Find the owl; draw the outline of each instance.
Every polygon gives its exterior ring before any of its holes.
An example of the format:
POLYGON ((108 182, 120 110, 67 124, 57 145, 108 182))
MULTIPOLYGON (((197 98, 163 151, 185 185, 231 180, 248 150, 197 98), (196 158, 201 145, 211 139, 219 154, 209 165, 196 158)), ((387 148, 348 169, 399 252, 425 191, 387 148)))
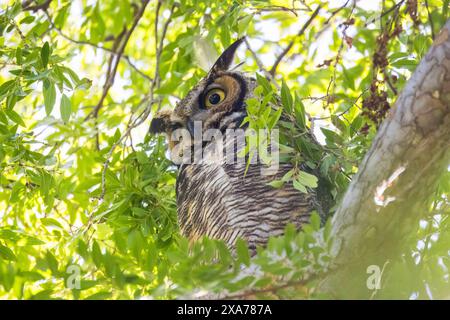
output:
MULTIPOLYGON (((313 210, 324 212, 313 189, 304 194, 298 191, 289 183, 278 189, 268 184, 272 181, 281 179, 293 166, 288 163, 280 164, 275 172, 269 174, 260 169, 267 164, 259 162, 249 164, 240 162, 226 161, 220 158, 218 160, 199 163, 193 161, 183 162, 179 165, 176 186, 178 220, 181 233, 193 242, 203 236, 223 240, 232 250, 239 238, 246 240, 253 255, 258 246, 266 246, 269 237, 282 235, 287 224, 292 223, 298 228, 308 221, 313 210)), ((192 143, 196 124, 201 126, 201 133, 215 129, 219 134, 238 129, 248 130, 243 123, 247 116, 246 100, 252 97, 256 84, 256 80, 241 72, 230 70, 236 50, 244 39, 239 39, 223 52, 206 76, 178 103, 174 110, 161 111, 153 117, 150 127, 150 133, 165 133, 168 140, 168 146, 172 153, 180 151, 180 144, 193 149, 192 143), (173 133, 181 128, 188 135, 175 141, 173 133)), ((220 141, 221 148, 229 150, 230 142, 232 152, 237 153, 230 158, 237 159, 239 150, 232 139, 225 142, 212 139, 196 144, 204 158, 213 157, 220 141)), ((197 154, 191 155, 190 160, 197 154)))

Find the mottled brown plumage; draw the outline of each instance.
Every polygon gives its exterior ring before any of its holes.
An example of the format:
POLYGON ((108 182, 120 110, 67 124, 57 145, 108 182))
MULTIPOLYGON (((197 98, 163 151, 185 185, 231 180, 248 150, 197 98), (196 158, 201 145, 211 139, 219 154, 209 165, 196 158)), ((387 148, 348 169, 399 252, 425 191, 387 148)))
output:
MULTIPOLYGON (((292 164, 280 164, 279 170, 272 175, 262 175, 261 170, 262 163, 251 164, 246 171, 246 163, 225 163, 224 159, 219 159, 213 163, 201 164, 180 164, 176 188, 179 225, 183 235, 192 240, 205 236, 223 240, 232 248, 237 238, 242 238, 248 241, 250 248, 254 250, 258 245, 265 245, 269 237, 281 235, 287 223, 294 223, 298 228, 309 219, 311 213, 314 209, 321 211, 314 192, 302 193, 293 188, 291 182, 278 189, 267 184, 281 177, 292 168, 292 164)), ((204 130, 211 128, 219 129, 223 133, 230 128, 239 128, 247 114, 245 100, 253 96, 253 90, 256 86, 255 80, 239 72, 228 71, 236 49, 243 40, 238 40, 223 53, 206 77, 200 81, 178 105, 173 111, 164 111, 155 116, 151 125, 151 132, 165 132, 168 137, 170 150, 174 150, 177 145, 170 135, 176 128, 186 128, 193 135, 194 121, 200 121, 204 130)), ((202 150, 206 157, 214 158, 214 148, 218 142, 213 141, 202 145, 202 150)), ((223 148, 228 144, 235 142, 227 140, 223 148)), ((238 152, 237 147, 233 147, 234 152, 238 152)))

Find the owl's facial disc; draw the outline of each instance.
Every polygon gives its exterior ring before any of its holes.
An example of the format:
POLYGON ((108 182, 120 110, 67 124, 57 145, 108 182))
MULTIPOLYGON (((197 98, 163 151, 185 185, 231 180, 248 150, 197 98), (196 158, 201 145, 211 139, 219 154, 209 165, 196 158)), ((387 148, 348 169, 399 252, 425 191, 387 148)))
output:
POLYGON ((181 100, 173 111, 162 111, 155 115, 150 126, 150 133, 163 133, 167 134, 170 150, 177 144, 170 139, 172 132, 179 128, 187 128, 192 137, 195 122, 201 122, 203 131, 209 129, 221 129, 221 122, 228 117, 235 118, 236 111, 243 111, 245 108, 244 99, 247 92, 247 86, 244 77, 238 72, 228 72, 229 68, 233 60, 236 50, 245 39, 241 38, 229 46, 221 55, 211 69, 206 77, 181 100))

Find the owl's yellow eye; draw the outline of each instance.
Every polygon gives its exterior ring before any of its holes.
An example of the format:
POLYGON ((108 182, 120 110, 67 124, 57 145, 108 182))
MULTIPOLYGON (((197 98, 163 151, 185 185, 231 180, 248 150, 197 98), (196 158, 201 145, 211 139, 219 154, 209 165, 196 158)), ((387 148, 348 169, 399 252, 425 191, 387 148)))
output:
POLYGON ((205 97, 205 101, 204 102, 206 107, 210 108, 218 104, 224 100, 225 98, 225 93, 223 90, 219 89, 216 88, 209 91, 205 97))

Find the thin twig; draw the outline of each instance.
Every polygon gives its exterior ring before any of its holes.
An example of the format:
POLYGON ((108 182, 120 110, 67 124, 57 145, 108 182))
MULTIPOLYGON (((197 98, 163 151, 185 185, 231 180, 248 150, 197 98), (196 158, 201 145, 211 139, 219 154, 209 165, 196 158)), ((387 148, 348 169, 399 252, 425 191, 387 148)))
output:
POLYGON ((108 93, 110 88, 112 87, 121 57, 129 40, 139 21, 143 15, 146 8, 150 0, 143 0, 142 5, 138 11, 135 15, 133 23, 130 29, 122 35, 122 33, 118 38, 118 46, 117 51, 113 49, 116 53, 116 55, 112 55, 110 60, 110 64, 111 68, 108 67, 109 71, 110 71, 107 75, 104 86, 102 95, 98 103, 94 109, 86 118, 87 119, 91 117, 97 117, 99 112, 108 93), (121 39, 123 35, 123 40, 121 39))
MULTIPOLYGON (((155 72, 149 94, 142 100, 140 104, 145 103, 148 99, 149 101, 147 106, 144 110, 135 120, 129 123, 128 127, 124 133, 117 142, 113 144, 106 157, 106 159, 103 165, 101 183, 101 194, 99 198, 101 200, 103 200, 106 193, 106 172, 109 166, 110 159, 114 151, 123 141, 127 136, 129 136, 132 130, 143 123, 147 119, 151 112, 152 106, 156 103, 158 103, 158 109, 161 104, 161 99, 154 99, 154 93, 155 89, 159 87, 159 69, 160 55, 161 57, 165 37, 175 9, 176 5, 174 4, 171 8, 170 14, 165 23, 164 24, 160 39, 155 32, 155 40, 160 40, 156 42, 157 44, 155 61, 155 72)), ((159 14, 159 8, 156 13, 159 14)), ((156 17, 155 21, 159 20, 156 17)))
POLYGON ((159 45, 158 38, 158 31, 159 17, 159 13, 161 8, 162 2, 163 1, 159 0, 158 1, 155 13, 155 31, 154 35, 155 41, 155 52, 157 52, 158 48, 158 43, 159 45))
MULTIPOLYGON (((163 29, 161 37, 159 41, 159 44, 157 48, 156 55, 155 73, 153 78, 152 89, 159 86, 160 75, 159 74, 160 57, 162 52, 164 42, 168 27, 171 21, 174 10, 175 10, 176 4, 173 4, 171 8, 169 16, 166 21, 163 27, 163 29)), ((155 41, 159 40, 158 39, 158 37, 156 33, 155 35, 155 41)))
POLYGON ((309 9, 305 8, 290 8, 282 6, 276 5, 272 5, 270 6, 262 7, 258 7, 252 8, 255 10, 255 14, 259 14, 263 12, 272 12, 281 11, 293 13, 295 16, 299 16, 298 15, 297 11, 310 11, 309 9))
POLYGON ((431 30, 431 35, 433 40, 435 39, 434 26, 434 25, 431 13, 429 7, 428 0, 425 0, 425 4, 428 16, 430 26, 431 30))
POLYGON ((351 0, 347 0, 343 5, 332 12, 331 13, 330 17, 325 21, 324 25, 326 25, 331 21, 334 16, 335 16, 342 10, 347 6, 350 1, 351 0))
POLYGON ((395 10, 404 3, 405 0, 401 0, 392 7, 379 15, 379 16, 370 20, 364 24, 364 27, 366 27, 370 24, 374 22, 379 19, 380 19, 391 12, 395 10))
POLYGON ((264 288, 262 289, 252 289, 245 291, 241 293, 229 295, 224 297, 221 297, 220 300, 229 300, 244 299, 258 294, 269 293, 276 294, 280 290, 289 288, 294 287, 303 287, 312 281, 317 280, 315 279, 320 279, 319 276, 323 277, 325 273, 319 275, 319 274, 311 276, 308 278, 295 281, 290 281, 283 284, 264 288))
POLYGON ((317 15, 322 7, 323 6, 319 5, 317 7, 311 16, 308 20, 299 31, 296 36, 288 45, 277 58, 274 64, 269 72, 272 76, 273 77, 275 76, 276 70, 279 64, 293 46, 296 39, 297 38, 304 34, 304 33, 309 26, 317 15))
POLYGON ((23 41, 26 47, 27 44, 27 40, 25 36, 18 25, 17 24, 14 20, 15 19, 10 19, 10 23, 12 24, 14 28, 18 33, 22 41, 23 41))
POLYGON ((36 2, 32 0, 30 1, 23 1, 22 4, 22 9, 25 11, 31 11, 36 12, 40 10, 47 10, 52 0, 48 0, 46 1, 41 4, 31 5, 31 3, 36 2))
POLYGON ((256 53, 251 47, 249 42, 248 41, 246 37, 244 40, 244 41, 248 49, 252 55, 258 67, 259 71, 261 71, 266 77, 268 79, 274 83, 276 86, 276 83, 271 75, 264 66, 262 62, 256 53))
MULTIPOLYGON (((119 53, 115 54, 111 54, 109 60, 107 67, 106 76, 105 82, 103 86, 102 96, 92 112, 87 116, 87 120, 91 116, 97 117, 100 109, 103 105, 104 100, 108 94, 109 90, 113 84, 118 64, 119 57, 119 53)), ((116 38, 112 48, 113 52, 117 52, 116 51, 122 41, 123 38, 127 31, 126 26, 116 38)))
MULTIPOLYGON (((140 125, 146 120, 150 113, 153 105, 156 101, 153 100, 149 101, 147 106, 144 110, 128 127, 124 133, 111 147, 106 156, 106 159, 103 165, 101 180, 101 194, 99 198, 101 200, 103 200, 106 192, 106 173, 109 166, 110 160, 114 151, 131 132, 135 128, 140 125)), ((146 96, 141 103, 144 103, 148 98, 148 96, 146 96)))
MULTIPOLYGON (((340 24, 344 26, 342 32, 342 40, 337 52, 334 63, 333 64, 333 74, 328 85, 326 93, 327 96, 330 96, 330 89, 332 89, 331 95, 334 96, 336 87, 336 76, 337 66, 339 62, 342 58, 341 56, 344 48, 344 44, 346 41, 347 33, 346 35, 347 30, 351 24, 349 23, 344 22, 344 23, 340 24)), ((356 0, 353 0, 353 1, 350 13, 346 20, 347 21, 351 21, 352 16, 354 11, 356 7, 356 0)), ((324 109, 327 109, 330 103, 330 102, 329 98, 328 100, 327 98, 326 105, 324 105, 324 109)))
POLYGON ((398 95, 398 92, 394 86, 391 81, 391 78, 385 69, 384 72, 384 78, 389 87, 395 95, 398 95))
MULTIPOLYGON (((88 46, 105 51, 113 55, 118 55, 115 51, 107 47, 105 47, 89 41, 73 39, 62 31, 62 30, 55 25, 48 11, 44 9, 44 13, 48 20, 52 29, 56 31, 59 35, 68 41, 72 43, 77 44, 83 46, 88 46)), ((128 55, 123 54, 120 58, 125 60, 129 65, 131 67, 139 74, 143 77, 152 82, 152 78, 139 69, 132 61, 128 55)))

